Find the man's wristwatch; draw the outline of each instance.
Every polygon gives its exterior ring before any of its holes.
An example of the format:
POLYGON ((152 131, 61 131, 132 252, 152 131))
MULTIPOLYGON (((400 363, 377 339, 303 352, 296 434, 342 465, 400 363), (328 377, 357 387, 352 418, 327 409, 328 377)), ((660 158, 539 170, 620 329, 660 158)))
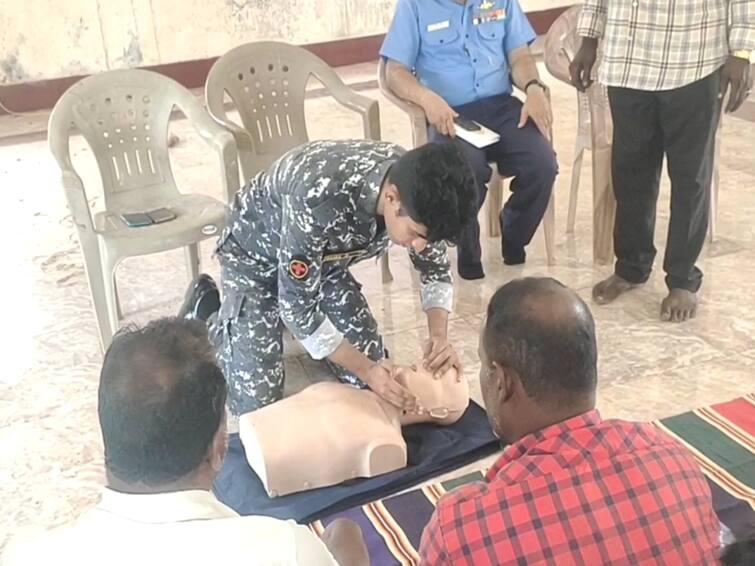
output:
POLYGON ((530 86, 535 85, 539 86, 543 91, 547 93, 548 89, 548 88, 541 80, 536 78, 531 80, 525 85, 524 89, 523 89, 525 93, 527 93, 530 86))
POLYGON ((730 55, 734 57, 746 60, 751 63, 755 63, 755 51, 746 49, 737 50, 731 51, 730 55))

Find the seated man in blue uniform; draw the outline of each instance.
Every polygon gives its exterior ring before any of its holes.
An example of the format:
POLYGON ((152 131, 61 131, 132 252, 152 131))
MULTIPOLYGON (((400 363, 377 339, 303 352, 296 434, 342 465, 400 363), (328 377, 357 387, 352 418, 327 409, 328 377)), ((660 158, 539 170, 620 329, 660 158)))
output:
POLYGON ((430 144, 407 152, 391 143, 367 140, 312 142, 294 149, 258 175, 235 196, 227 226, 219 238, 216 253, 221 265, 223 295, 221 304, 213 282, 205 275, 190 289, 180 315, 211 320, 211 331, 218 359, 229 384, 228 408, 237 416, 281 399, 283 390, 282 330, 284 324, 314 359, 327 359, 341 381, 360 387, 367 386, 388 401, 406 410, 415 409, 415 397, 395 379, 374 319, 359 285, 348 269, 355 263, 385 254, 390 241, 407 248, 421 279, 420 300, 428 319, 429 337, 424 353, 425 365, 440 376, 452 366, 460 370, 459 357, 447 338, 447 320, 453 304, 453 284, 445 241, 455 241, 472 215, 475 190, 474 176, 459 148, 446 144, 430 144))
MULTIPOLYGON (((552 118, 546 87, 539 79, 537 68, 528 46, 537 37, 516 0, 398 0, 395 14, 380 52, 386 63, 387 83, 395 94, 420 106, 428 117, 430 141, 451 141, 456 133, 454 118, 459 116, 476 121, 500 135, 500 141, 483 149, 458 141, 471 165, 477 181, 477 211, 483 205, 491 172, 488 162, 494 162, 502 176, 512 177, 511 194, 500 215, 503 260, 508 266, 525 262, 525 248, 531 240, 546 210, 557 171, 556 159, 548 139, 552 118), (525 103, 512 96, 512 83, 526 93, 525 103)), ((467 226, 459 241, 458 252, 458 269, 460 276, 466 279, 484 278, 481 256, 479 223, 475 221, 467 226)))

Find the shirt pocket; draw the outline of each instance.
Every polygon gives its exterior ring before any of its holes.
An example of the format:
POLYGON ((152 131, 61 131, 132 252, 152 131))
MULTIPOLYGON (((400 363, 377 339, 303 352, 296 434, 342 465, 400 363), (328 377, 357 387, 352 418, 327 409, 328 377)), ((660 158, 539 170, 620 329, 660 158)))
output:
POLYGON ((458 49, 458 44, 460 36, 459 30, 449 20, 449 26, 441 29, 433 27, 439 25, 446 20, 437 20, 439 21, 427 22, 422 26, 421 36, 423 45, 423 50, 427 56, 431 57, 452 53, 458 49), (433 30, 429 32, 428 28, 433 30))
POLYGON ((480 41, 480 47, 482 54, 492 66, 501 67, 506 63, 506 58, 504 48, 505 26, 503 21, 493 21, 484 23, 477 26, 477 30, 480 41))

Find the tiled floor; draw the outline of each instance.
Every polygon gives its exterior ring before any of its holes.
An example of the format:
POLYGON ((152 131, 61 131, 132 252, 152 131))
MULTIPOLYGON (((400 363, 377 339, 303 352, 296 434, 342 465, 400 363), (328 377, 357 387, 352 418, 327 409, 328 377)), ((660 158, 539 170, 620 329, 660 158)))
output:
MULTIPOLYGON (((96 389, 101 356, 77 237, 66 208, 55 166, 40 136, 0 146, 0 205, 4 211, 0 232, 6 269, 0 288, 6 322, 3 337, 4 366, 0 378, 0 547, 16 527, 29 524, 52 525, 71 519, 95 499, 103 478, 101 446, 96 415, 96 389)), ((706 275, 698 319, 680 326, 659 322, 658 309, 664 290, 662 273, 656 273, 647 286, 607 307, 594 307, 600 347, 599 406, 605 415, 646 420, 675 413, 700 405, 724 400, 755 389, 755 165, 752 152, 755 124, 729 118, 724 124, 718 241, 704 252, 700 264, 706 275)), ((593 265, 592 252, 589 156, 583 173, 576 235, 565 236, 565 219, 576 121, 575 96, 571 88, 553 83, 556 141, 562 170, 557 183, 557 265, 546 266, 542 234, 537 235, 525 268, 503 267, 495 240, 484 240, 487 277, 482 283, 459 282, 456 308, 451 321, 451 336, 461 350, 475 397, 479 400, 477 348, 477 331, 489 296, 504 282, 523 275, 551 275, 589 296, 590 287, 611 270, 593 265)), ((424 332, 415 279, 401 250, 395 249, 390 253, 395 282, 381 286, 376 265, 360 265, 356 270, 395 359, 406 363, 416 360, 424 332)), ((118 272, 126 322, 140 322, 176 311, 187 283, 182 252, 176 252, 125 261, 118 272)), ((183 189, 221 196, 216 157, 182 120, 170 125, 181 140, 172 155, 176 178, 183 189)), ((307 101, 311 138, 360 136, 360 120, 322 96, 307 101)), ((290 391, 325 377, 326 370, 293 347, 287 363, 290 391)), ((380 99, 383 139, 410 144, 408 120, 384 99, 380 99)), ((374 87, 374 65, 362 65, 343 70, 348 82, 360 83, 367 96, 380 97, 374 87)), ((72 141, 75 163, 96 189, 97 177, 92 155, 79 138, 72 141)), ((668 216, 668 185, 665 181, 660 205, 657 244, 663 250, 668 216)), ((215 276, 218 272, 209 241, 203 248, 204 267, 215 276)))

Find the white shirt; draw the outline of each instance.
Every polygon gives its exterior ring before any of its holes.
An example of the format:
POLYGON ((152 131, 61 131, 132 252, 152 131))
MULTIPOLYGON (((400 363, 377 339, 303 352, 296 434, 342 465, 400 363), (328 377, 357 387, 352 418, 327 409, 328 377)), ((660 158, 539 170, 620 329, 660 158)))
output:
POLYGON ((252 566, 337 566, 336 562, 320 539, 310 530, 293 522, 258 516, 242 517, 218 501, 209 491, 189 491, 144 495, 125 494, 105 489, 99 504, 71 524, 48 531, 22 532, 7 546, 2 562, 4 566, 68 565, 85 566, 166 566, 172 564, 181 566, 222 564, 252 566))

